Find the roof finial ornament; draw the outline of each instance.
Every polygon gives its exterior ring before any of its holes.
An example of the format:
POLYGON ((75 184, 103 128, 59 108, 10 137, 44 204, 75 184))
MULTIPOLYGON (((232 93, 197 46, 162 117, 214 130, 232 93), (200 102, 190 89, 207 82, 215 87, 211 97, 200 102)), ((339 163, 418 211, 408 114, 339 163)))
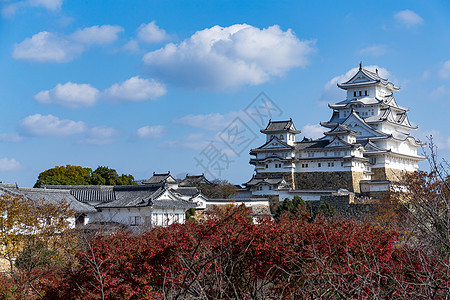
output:
POLYGON ((378 76, 378 68, 376 68, 376 73, 378 76))
POLYGON ((362 68, 362 61, 360 61, 359 68, 360 71, 362 68))

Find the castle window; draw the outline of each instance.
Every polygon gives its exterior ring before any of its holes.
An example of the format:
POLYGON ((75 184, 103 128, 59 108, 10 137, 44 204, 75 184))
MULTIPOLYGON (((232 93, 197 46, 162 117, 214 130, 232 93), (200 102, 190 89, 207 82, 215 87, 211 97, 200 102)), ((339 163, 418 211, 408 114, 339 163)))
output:
POLYGON ((280 139, 283 139, 283 137, 284 136, 280 135, 280 139))
POLYGON ((266 164, 265 167, 268 168, 268 164, 266 164))
POLYGON ((368 94, 367 90, 365 90, 365 96, 369 95, 368 94))
POLYGON ((334 167, 334 162, 329 162, 328 165, 328 167, 334 167))
POLYGON ((354 96, 355 98, 357 94, 355 90, 354 92, 354 96))
POLYGON ((341 164, 342 167, 344 165, 342 161, 341 164))
POLYGON ((321 167, 321 163, 318 163, 318 167, 321 167))
POLYGON ((359 96, 362 96, 362 91, 359 91, 359 96))

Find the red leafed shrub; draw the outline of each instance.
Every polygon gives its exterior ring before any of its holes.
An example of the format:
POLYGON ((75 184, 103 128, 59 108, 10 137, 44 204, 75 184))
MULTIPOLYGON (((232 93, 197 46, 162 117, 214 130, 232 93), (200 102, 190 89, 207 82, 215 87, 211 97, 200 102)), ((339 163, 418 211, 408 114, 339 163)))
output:
POLYGON ((441 262, 427 257, 420 251, 396 245, 397 235, 368 225, 341 219, 311 221, 305 213, 285 214, 276 222, 261 218, 256 226, 253 222, 245 206, 212 211, 204 220, 181 225, 177 224, 164 228, 155 228, 142 234, 120 233, 112 235, 100 235, 86 243, 84 250, 78 253, 79 265, 75 268, 65 270, 59 286, 47 288, 46 299, 193 299, 211 298, 218 299, 261 299, 280 298, 284 299, 313 298, 416 298, 442 297, 448 294, 446 269, 441 262))

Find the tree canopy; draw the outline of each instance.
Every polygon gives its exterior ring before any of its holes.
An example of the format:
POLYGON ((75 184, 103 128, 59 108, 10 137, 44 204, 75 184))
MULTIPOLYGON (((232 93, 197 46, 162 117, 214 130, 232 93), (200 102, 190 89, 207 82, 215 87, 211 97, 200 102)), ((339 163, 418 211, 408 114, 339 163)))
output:
POLYGON ((67 165, 65 166, 57 166, 40 173, 34 187, 41 187, 44 185, 132 185, 136 184, 132 175, 124 174, 119 176, 116 170, 110 168, 105 166, 99 166, 93 171, 89 168, 78 166, 67 165))
POLYGON ((212 181, 212 185, 204 183, 200 184, 198 187, 202 193, 204 195, 209 198, 221 198, 226 199, 236 194, 237 192, 237 188, 232 184, 227 181, 227 180, 216 179, 212 181))

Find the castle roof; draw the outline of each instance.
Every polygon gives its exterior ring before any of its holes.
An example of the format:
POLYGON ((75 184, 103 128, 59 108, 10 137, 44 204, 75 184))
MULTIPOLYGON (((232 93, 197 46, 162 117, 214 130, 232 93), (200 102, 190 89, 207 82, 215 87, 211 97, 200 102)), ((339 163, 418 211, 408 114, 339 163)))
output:
POLYGON ((115 192, 116 200, 111 202, 99 204, 95 207, 102 209, 103 208, 119 208, 142 207, 149 206, 157 208, 187 208, 196 207, 195 203, 182 199, 169 189, 165 187, 151 186, 122 186, 118 187, 115 187, 115 192), (165 197, 161 196, 165 195, 165 197))
POLYGON ((328 136, 346 135, 359 136, 362 134, 360 133, 352 130, 347 126, 342 124, 338 124, 331 130, 323 133, 328 136))
POLYGON ((271 178, 255 178, 254 174, 253 177, 247 182, 243 184, 248 187, 264 184, 272 185, 276 185, 280 184, 284 182, 284 180, 283 176, 271 178))
POLYGON ((186 175, 185 179, 184 179, 179 183, 179 187, 196 187, 200 184, 204 184, 213 185, 209 180, 207 180, 203 173, 200 175, 186 175))
POLYGON ((275 121, 269 120, 269 122, 266 128, 259 131, 266 134, 276 133, 287 132, 297 134, 301 132, 302 131, 297 130, 294 125, 292 119, 285 121, 275 121))
POLYGON ((144 184, 159 184, 172 183, 176 183, 176 180, 170 175, 170 171, 166 173, 157 173, 153 172, 153 176, 150 178, 142 182, 144 184))
POLYGON ((72 195, 68 189, 60 189, 56 190, 41 188, 22 188, 15 185, 14 187, 10 186, 0 187, 0 195, 5 193, 28 198, 34 201, 44 200, 47 203, 51 203, 55 204, 60 203, 68 203, 70 208, 76 213, 87 213, 96 212, 96 209, 90 205, 79 201, 72 195))
POLYGON ((337 84, 339 87, 345 90, 351 88, 366 86, 373 85, 382 85, 392 91, 397 91, 401 89, 390 82, 386 79, 378 75, 378 69, 375 73, 361 67, 361 63, 358 72, 350 79, 346 82, 337 84))

